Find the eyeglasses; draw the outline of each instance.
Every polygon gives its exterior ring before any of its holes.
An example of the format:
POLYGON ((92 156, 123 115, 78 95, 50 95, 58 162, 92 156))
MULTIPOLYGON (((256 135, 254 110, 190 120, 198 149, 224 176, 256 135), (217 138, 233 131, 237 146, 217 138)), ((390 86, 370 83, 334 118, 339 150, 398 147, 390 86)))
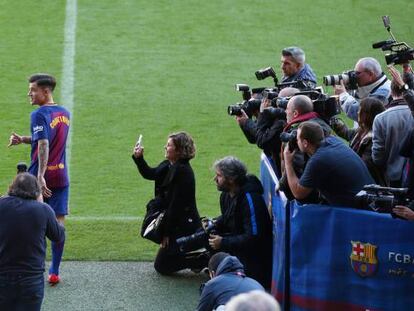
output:
POLYGON ((358 76, 363 73, 367 71, 355 71, 355 74, 358 76))

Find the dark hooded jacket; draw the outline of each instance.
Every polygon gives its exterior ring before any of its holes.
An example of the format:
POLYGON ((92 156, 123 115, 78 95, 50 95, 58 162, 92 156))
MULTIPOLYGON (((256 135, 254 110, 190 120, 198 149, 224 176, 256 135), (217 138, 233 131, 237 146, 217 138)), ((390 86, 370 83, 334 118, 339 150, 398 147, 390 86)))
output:
POLYGON ((228 256, 221 262, 217 268, 216 275, 209 281, 205 285, 202 291, 199 303, 196 311, 211 311, 221 305, 225 305, 233 296, 255 290, 260 290, 264 291, 264 288, 255 280, 245 276, 243 266, 240 262, 237 257, 232 256, 228 256))
POLYGON ((238 257, 243 264, 245 268, 246 275, 255 279, 266 288, 270 289, 272 258, 272 225, 270 215, 263 198, 263 188, 258 178, 253 175, 248 175, 238 194, 232 198, 228 192, 222 192, 220 199, 221 215, 216 221, 216 227, 219 235, 223 236, 221 244, 220 251, 224 251, 238 257))

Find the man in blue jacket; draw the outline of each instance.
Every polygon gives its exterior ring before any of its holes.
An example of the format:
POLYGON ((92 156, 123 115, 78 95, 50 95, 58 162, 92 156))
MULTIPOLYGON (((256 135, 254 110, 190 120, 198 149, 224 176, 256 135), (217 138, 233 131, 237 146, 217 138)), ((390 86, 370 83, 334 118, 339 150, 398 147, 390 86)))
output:
POLYGON ((215 225, 216 233, 210 234, 209 243, 210 247, 214 250, 227 252, 239 258, 245 269, 246 275, 258 281, 264 288, 269 289, 271 284, 272 254, 272 225, 269 212, 263 198, 263 188, 259 180, 256 176, 247 173, 247 168, 240 160, 232 156, 228 156, 215 162, 214 166, 216 173, 215 179, 218 191, 222 191, 220 198, 220 203, 221 215, 215 221, 215 225))
POLYGON ((231 256, 227 253, 223 252, 219 252, 212 256, 209 262, 209 271, 211 280, 206 283, 202 291, 197 311, 209 311, 214 310, 218 307, 225 304, 233 297, 239 294, 249 292, 255 290, 259 290, 264 291, 264 288, 256 281, 246 276, 244 272, 243 266, 240 262, 237 257, 231 256))
POLYGON ((305 54, 303 50, 298 47, 292 46, 292 47, 283 48, 281 58, 281 69, 283 73, 282 83, 288 83, 292 82, 303 81, 307 87, 315 87, 317 83, 317 79, 315 74, 312 69, 305 61, 305 54))
POLYGON ((49 205, 42 203, 41 189, 36 177, 28 173, 22 173, 17 175, 9 189, 8 196, 0 197, 0 310, 23 310, 27 311, 40 310, 44 294, 44 276, 46 245, 45 236, 56 243, 64 240, 64 228, 58 222, 54 212, 49 205))

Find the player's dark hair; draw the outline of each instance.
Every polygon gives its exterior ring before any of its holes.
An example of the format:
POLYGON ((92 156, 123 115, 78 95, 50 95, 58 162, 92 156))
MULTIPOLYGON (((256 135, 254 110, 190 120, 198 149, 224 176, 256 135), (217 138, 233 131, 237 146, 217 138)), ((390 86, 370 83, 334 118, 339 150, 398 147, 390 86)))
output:
POLYGON ((56 86, 56 78, 51 75, 42 73, 38 73, 30 76, 28 80, 30 84, 31 83, 35 83, 38 85, 36 86, 48 88, 53 92, 56 86))

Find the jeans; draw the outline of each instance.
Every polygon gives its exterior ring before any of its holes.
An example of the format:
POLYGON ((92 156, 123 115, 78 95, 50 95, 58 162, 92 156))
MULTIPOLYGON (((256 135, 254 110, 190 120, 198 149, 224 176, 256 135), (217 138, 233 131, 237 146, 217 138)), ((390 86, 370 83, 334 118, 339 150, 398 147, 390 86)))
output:
POLYGON ((0 310, 31 311, 40 311, 42 302, 44 295, 44 278, 43 274, 38 274, 8 273, 6 274, 0 274, 0 310))

